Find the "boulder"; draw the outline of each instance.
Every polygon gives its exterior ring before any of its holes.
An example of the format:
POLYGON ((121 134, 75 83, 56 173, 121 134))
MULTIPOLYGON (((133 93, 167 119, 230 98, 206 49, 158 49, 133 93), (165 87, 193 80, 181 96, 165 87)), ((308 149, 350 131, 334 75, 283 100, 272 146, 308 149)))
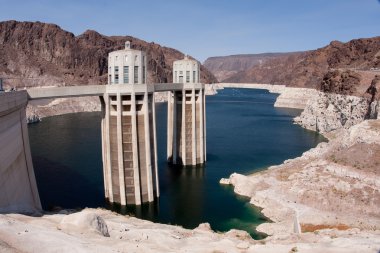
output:
POLYGON ((80 212, 68 215, 64 217, 58 225, 58 229, 71 233, 75 232, 84 233, 96 233, 108 237, 110 236, 108 230, 108 228, 103 218, 94 212, 85 210, 80 212))

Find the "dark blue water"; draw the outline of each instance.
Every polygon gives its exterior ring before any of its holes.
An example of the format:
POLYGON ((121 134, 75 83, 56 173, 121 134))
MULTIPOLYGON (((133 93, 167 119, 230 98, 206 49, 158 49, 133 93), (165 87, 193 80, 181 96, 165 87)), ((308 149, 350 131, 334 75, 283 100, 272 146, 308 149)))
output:
MULTIPOLYGON (((214 230, 225 231, 233 228, 247 230, 254 238, 261 238, 255 231, 255 227, 265 221, 259 210, 248 203, 248 199, 235 195, 231 187, 219 185, 220 178, 227 177, 234 172, 248 174, 297 156, 324 140, 322 136, 293 124, 291 119, 300 113, 300 110, 282 109, 272 107, 277 96, 264 90, 238 89, 224 89, 215 96, 207 96, 207 163, 204 167, 192 168, 169 167, 166 162, 166 104, 157 105, 157 132, 159 175, 161 196, 157 203, 135 208, 130 207, 122 211, 157 222, 181 225, 188 228, 193 228, 204 222, 209 222, 214 230)), ((105 206, 101 153, 100 113, 79 113, 47 118, 37 124, 30 125, 29 129, 34 167, 43 207, 49 209, 58 206, 65 208, 76 208, 105 206)))

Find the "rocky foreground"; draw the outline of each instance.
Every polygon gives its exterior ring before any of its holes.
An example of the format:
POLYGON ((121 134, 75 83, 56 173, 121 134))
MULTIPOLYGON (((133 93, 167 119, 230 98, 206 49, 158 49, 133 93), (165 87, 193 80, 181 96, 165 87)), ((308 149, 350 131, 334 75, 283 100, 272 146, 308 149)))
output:
POLYGON ((77 213, 69 214, 65 211, 58 214, 46 214, 40 217, 33 217, 16 214, 0 215, 0 252, 126 252, 244 252, 376 252, 380 245, 380 236, 354 229, 343 231, 339 231, 335 229, 325 230, 318 233, 290 234, 279 234, 260 241, 254 241, 245 231, 232 230, 223 234, 211 231, 208 224, 201 224, 197 229, 189 230, 176 226, 159 224, 113 213, 109 211, 98 209, 86 209, 77 213))

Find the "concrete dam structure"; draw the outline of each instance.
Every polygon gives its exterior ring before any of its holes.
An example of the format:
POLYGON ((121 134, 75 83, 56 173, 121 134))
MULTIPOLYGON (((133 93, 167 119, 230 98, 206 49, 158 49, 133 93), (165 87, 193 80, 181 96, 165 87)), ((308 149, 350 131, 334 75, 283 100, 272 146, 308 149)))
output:
MULTIPOLYGON (((157 161, 156 116, 155 111, 154 92, 169 92, 168 115, 168 162, 183 165, 194 165, 202 164, 206 161, 205 126, 205 100, 204 85, 199 83, 199 62, 184 59, 186 65, 191 64, 196 69, 192 73, 193 79, 189 78, 190 71, 181 72, 187 75, 185 82, 154 84, 146 84, 146 57, 144 52, 131 49, 130 44, 126 43, 126 49, 109 53, 109 66, 108 85, 96 85, 44 88, 35 88, 27 90, 29 100, 87 96, 99 96, 102 107, 102 120, 101 124, 103 172, 105 191, 105 197, 109 202, 124 205, 140 205, 146 202, 153 202, 159 195, 159 185, 157 161)), ((36 207, 41 209, 36 185, 34 180, 31 187, 36 207)), ((25 116, 26 92, 3 93, 7 96, 14 94, 24 94, 25 100, 20 112, 25 116)), ((22 144, 30 151, 28 141, 22 144)), ((0 205, 6 206, 5 201, 0 198, 0 205)), ((28 132, 22 132, 26 138, 28 132)), ((32 173, 34 168, 30 167, 32 173)), ((0 190, 4 186, 0 185, 0 190)))
POLYGON ((26 120, 27 91, 21 91, 19 92, 4 92, 0 93, 0 213, 7 212, 14 212, 29 213, 42 210, 35 178, 30 149, 28 132, 26 120))

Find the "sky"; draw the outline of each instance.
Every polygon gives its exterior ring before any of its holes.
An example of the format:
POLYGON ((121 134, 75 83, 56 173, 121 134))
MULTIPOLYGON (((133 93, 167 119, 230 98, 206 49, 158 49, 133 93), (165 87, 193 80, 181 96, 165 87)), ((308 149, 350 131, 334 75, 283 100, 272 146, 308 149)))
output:
POLYGON ((12 20, 25 21, 38 21, 57 24, 63 29, 78 35, 89 29, 95 30, 104 35, 130 35, 149 42, 153 42, 177 49, 196 58, 202 62, 208 57, 241 54, 273 52, 284 52, 310 50, 322 47, 334 40, 339 40, 345 42, 357 38, 380 36, 380 0, 198 0, 100 0, 96 1, 84 0, 64 0, 60 1, 36 0, 27 1, 13 0, 0 0, 0 21, 12 20))

